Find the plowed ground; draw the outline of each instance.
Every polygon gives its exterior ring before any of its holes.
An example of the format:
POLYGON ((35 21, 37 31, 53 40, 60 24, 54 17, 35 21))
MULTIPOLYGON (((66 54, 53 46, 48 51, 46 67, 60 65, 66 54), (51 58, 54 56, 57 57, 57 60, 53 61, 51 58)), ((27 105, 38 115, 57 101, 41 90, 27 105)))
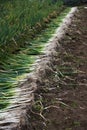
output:
POLYGON ((53 68, 54 72, 50 73, 51 72, 48 72, 46 77, 43 78, 43 81, 38 83, 38 88, 35 94, 36 103, 33 107, 30 113, 29 120, 30 127, 22 127, 23 130, 51 130, 87 130, 87 8, 81 7, 79 7, 79 10, 75 15, 72 21, 72 23, 69 27, 67 32, 65 36, 60 43, 62 49, 58 53, 58 55, 54 58, 56 58, 55 62, 53 64, 53 68))

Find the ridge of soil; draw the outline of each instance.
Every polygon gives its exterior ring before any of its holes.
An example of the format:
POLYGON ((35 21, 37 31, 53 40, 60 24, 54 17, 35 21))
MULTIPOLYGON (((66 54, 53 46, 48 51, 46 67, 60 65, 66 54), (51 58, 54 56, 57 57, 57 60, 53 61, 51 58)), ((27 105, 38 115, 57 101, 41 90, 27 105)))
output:
POLYGON ((31 108, 27 106, 27 111, 26 115, 22 115, 19 126, 14 130, 87 130, 87 21, 87 16, 86 18, 87 12, 87 8, 84 8, 84 5, 83 7, 79 7, 79 11, 77 12, 73 18, 72 23, 69 27, 65 35, 59 43, 60 43, 61 49, 57 50, 56 49, 57 53, 53 56, 52 63, 45 73, 41 70, 38 80, 36 80, 37 85, 37 89, 35 93, 34 92, 35 98, 35 100, 31 108), (42 78, 41 77, 40 79, 41 75, 43 75, 42 78))

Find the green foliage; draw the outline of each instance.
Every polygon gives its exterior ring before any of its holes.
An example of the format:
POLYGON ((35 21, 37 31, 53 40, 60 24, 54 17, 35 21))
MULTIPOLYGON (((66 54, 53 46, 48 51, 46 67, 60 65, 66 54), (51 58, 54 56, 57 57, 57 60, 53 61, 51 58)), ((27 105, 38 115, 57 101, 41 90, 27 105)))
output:
POLYGON ((47 42, 54 32, 57 27, 58 27, 60 23, 62 18, 69 12, 70 8, 68 8, 62 12, 60 16, 52 21, 45 30, 42 31, 42 33, 37 35, 37 37, 36 37, 30 41, 27 33, 27 37, 26 40, 27 44, 24 48, 20 48, 20 51, 15 54, 9 54, 5 52, 4 51, 4 55, 1 55, 0 66, 0 109, 2 109, 6 107, 10 103, 10 99, 11 101, 13 95, 15 95, 15 88, 19 86, 18 85, 19 81, 23 81, 27 74, 32 71, 32 65, 34 62, 37 56, 38 55, 43 53, 43 48, 45 43, 47 43, 47 42))
POLYGON ((52 11, 57 10, 58 10, 60 5, 62 5, 62 1, 61 0, 57 0, 54 4, 52 1, 53 0, 21 0, 23 1, 19 0, 5 0, 7 1, 2 0, 1 2, 0 0, 0 45, 5 45, 5 47, 7 42, 9 45, 9 41, 13 39, 14 37, 16 38, 20 36, 18 35, 23 35, 23 33, 27 32, 25 31, 30 29, 38 22, 40 22, 44 19, 42 18, 46 18, 52 11))

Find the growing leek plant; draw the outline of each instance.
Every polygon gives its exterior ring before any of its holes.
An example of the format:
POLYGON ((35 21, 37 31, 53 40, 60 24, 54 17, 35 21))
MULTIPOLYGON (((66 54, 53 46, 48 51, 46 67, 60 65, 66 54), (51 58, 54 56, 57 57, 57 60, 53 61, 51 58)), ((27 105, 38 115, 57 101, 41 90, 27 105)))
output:
POLYGON ((22 35, 30 30, 34 27, 37 22, 42 22, 43 18, 45 18, 51 13, 55 10, 58 10, 60 6, 61 8, 62 2, 62 0, 56 0, 56 2, 53 2, 53 0, 21 0, 23 1, 19 0, 5 0, 7 1, 2 0, 1 2, 0 0, 0 46, 7 46, 9 44, 14 44, 11 42, 14 38, 15 42, 19 36, 22 35))

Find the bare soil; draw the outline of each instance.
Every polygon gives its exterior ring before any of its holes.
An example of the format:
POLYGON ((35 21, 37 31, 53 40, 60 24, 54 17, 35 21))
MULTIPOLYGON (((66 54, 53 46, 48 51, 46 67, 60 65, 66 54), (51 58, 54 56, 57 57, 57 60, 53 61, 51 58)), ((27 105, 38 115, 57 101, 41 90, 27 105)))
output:
POLYGON ((35 93, 35 100, 34 104, 32 108, 28 108, 26 116, 27 116, 26 121, 28 125, 24 125, 26 124, 24 120, 22 118, 20 124, 20 129, 23 130, 87 130, 87 8, 81 7, 79 7, 79 10, 75 15, 72 21, 72 23, 69 27, 64 38, 60 41, 61 49, 62 50, 58 50, 57 54, 53 59, 51 67, 52 67, 52 70, 48 70, 47 69, 45 78, 44 75, 41 81, 39 79, 37 80, 38 88, 35 93))

